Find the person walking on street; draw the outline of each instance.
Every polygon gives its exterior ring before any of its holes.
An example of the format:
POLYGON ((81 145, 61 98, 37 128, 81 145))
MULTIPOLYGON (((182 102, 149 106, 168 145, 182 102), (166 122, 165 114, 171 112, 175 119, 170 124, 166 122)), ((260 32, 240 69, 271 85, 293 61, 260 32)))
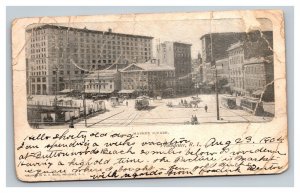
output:
POLYGON ((206 104, 205 107, 204 106, 206 113, 208 109, 208 106, 206 104))
POLYGON ((191 124, 194 125, 194 116, 192 114, 191 120, 191 124))
POLYGON ((128 101, 126 101, 126 106, 128 106, 128 101))
POLYGON ((197 125, 198 124, 198 120, 196 114, 194 117, 194 124, 197 125))
POLYGON ((69 128, 74 128, 73 117, 72 117, 70 121, 69 128))

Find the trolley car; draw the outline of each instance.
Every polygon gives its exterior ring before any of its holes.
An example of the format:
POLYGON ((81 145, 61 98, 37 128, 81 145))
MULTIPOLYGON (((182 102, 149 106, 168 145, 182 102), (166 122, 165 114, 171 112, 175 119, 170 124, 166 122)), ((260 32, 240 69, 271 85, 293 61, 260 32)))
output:
POLYGON ((145 96, 139 96, 141 97, 137 97, 135 101, 135 108, 138 110, 148 109, 149 107, 149 97, 145 96))
POLYGON ((221 100, 221 104, 225 107, 229 109, 235 109, 237 106, 236 101, 236 97, 228 95, 226 95, 222 97, 221 100))
POLYGON ((242 97, 240 105, 242 109, 257 116, 260 116, 264 114, 264 111, 263 104, 259 99, 253 98, 245 98, 247 97, 243 98, 242 97))

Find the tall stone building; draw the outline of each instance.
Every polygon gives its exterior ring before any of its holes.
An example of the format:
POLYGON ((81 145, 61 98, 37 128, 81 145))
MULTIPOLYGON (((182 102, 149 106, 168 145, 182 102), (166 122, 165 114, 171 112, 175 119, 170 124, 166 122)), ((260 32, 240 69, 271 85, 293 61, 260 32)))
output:
POLYGON ((128 64, 134 62, 144 62, 148 60, 152 57, 152 41, 153 37, 118 33, 114 33, 110 28, 108 31, 101 31, 68 27, 55 25, 46 24, 42 25, 29 26, 26 31, 26 60, 28 67, 29 94, 54 94, 62 90, 67 87, 73 87, 65 85, 71 80, 83 80, 83 76, 90 71, 97 70, 101 70, 115 64, 128 64))
POLYGON ((238 42, 255 42, 259 38, 263 38, 270 43, 270 47, 272 47, 273 41, 273 35, 272 31, 264 31, 260 32, 255 30, 256 31, 251 31, 247 33, 245 32, 238 32, 218 33, 214 33, 202 35, 200 39, 202 47, 202 51, 203 71, 203 81, 208 82, 212 82, 216 78, 212 75, 211 64, 212 58, 216 62, 228 58, 228 48, 232 45, 238 42))
POLYGON ((175 68, 176 89, 176 93, 184 93, 189 92, 193 85, 192 82, 192 76, 191 74, 192 70, 191 49, 192 44, 188 44, 179 42, 168 42, 168 41, 158 45, 157 50, 157 52, 158 58, 161 63, 175 68))
MULTIPOLYGON (((245 86, 245 82, 246 74, 250 72, 246 72, 245 65, 249 63, 245 61, 250 61, 261 59, 259 58, 273 57, 273 53, 272 49, 273 45, 272 36, 263 36, 258 32, 256 33, 254 32, 249 34, 249 36, 243 42, 239 41, 231 45, 227 50, 228 53, 230 85, 232 91, 238 94, 244 95, 249 93, 245 86)), ((264 70, 264 73, 269 73, 269 72, 273 73, 273 69, 268 68, 268 72, 264 70)), ((268 65, 272 68, 274 66, 268 65)))
POLYGON ((239 41, 239 42, 236 43, 231 45, 228 49, 228 58, 229 64, 230 80, 231 90, 237 93, 238 94, 244 94, 244 73, 243 69, 244 61, 244 52, 243 43, 239 41))
POLYGON ((252 58, 245 60, 244 67, 244 88, 248 95, 259 98, 262 97, 262 100, 267 101, 274 101, 274 70, 273 55, 271 55, 267 57, 256 58, 252 58))

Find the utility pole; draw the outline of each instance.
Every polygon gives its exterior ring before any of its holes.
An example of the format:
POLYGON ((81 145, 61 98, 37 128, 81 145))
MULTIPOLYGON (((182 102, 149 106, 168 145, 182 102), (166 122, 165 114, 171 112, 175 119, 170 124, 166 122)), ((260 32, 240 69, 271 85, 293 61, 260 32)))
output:
POLYGON ((85 93, 85 86, 84 79, 83 78, 84 74, 82 74, 83 89, 83 96, 82 94, 83 99, 83 103, 84 115, 85 127, 87 127, 87 123, 86 110, 86 103, 85 96, 86 98, 85 93))
POLYGON ((215 84, 216 100, 216 106, 217 116, 217 120, 220 120, 219 111, 219 105, 218 90, 218 79, 216 62, 213 57, 213 48, 212 48, 213 46, 212 41, 213 43, 212 38, 212 19, 210 22, 211 31, 210 34, 210 39, 211 55, 211 66, 214 66, 215 72, 215 84))
POLYGON ((56 107, 57 103, 57 99, 58 85, 58 67, 59 66, 55 67, 55 70, 56 74, 55 72, 56 76, 56 86, 55 95, 54 104, 56 107))
POLYGON ((69 71, 69 90, 71 93, 71 76, 70 78, 71 74, 71 71, 69 71))
POLYGON ((217 115, 217 120, 220 120, 219 111, 219 104, 218 89, 218 76, 217 67, 215 64, 215 77, 216 81, 215 86, 216 97, 216 101, 217 115))
POLYGON ((101 85, 99 75, 99 69, 98 71, 98 90, 99 88, 98 93, 100 97, 100 89, 101 85))

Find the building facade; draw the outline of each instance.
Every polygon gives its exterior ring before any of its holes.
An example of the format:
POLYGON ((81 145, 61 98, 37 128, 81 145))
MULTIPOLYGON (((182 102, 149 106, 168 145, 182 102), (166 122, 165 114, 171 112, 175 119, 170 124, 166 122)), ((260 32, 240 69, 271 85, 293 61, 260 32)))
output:
POLYGON ((117 70, 101 70, 93 72, 84 78, 84 85, 85 87, 84 92, 88 94, 94 94, 109 95, 115 93, 117 93, 121 88, 121 76, 119 71, 117 70))
POLYGON ((267 41, 270 47, 274 46, 273 45, 273 35, 272 31, 251 31, 247 33, 243 32, 216 33, 206 34, 200 37, 202 52, 202 58, 204 70, 203 77, 203 81, 208 83, 211 82, 213 77, 211 71, 211 64, 212 58, 216 62, 219 60, 227 59, 229 58, 227 50, 231 45, 236 43, 240 41, 241 42, 253 42, 253 44, 248 44, 249 50, 252 48, 253 53, 249 52, 246 53, 245 58, 251 58, 247 54, 252 55, 253 58, 256 55, 264 54, 265 55, 270 55, 269 50, 265 50, 265 52, 257 53, 255 49, 257 48, 261 51, 262 49, 253 45, 258 43, 259 41, 265 43, 261 46, 265 48, 265 44, 267 41), (264 39, 264 41, 260 40, 264 39))
POLYGON ((199 83, 202 83, 203 79, 203 70, 201 54, 199 53, 197 58, 192 60, 192 82, 195 88, 198 88, 199 87, 199 83))
POLYGON ((191 48, 191 46, 193 45, 184 43, 178 42, 166 42, 159 44, 157 49, 158 59, 161 63, 174 68, 175 69, 176 85, 176 93, 184 93, 189 92, 192 87, 193 87, 192 80, 192 73, 191 75, 192 69, 191 48))
POLYGON ((136 63, 132 64, 125 68, 121 70, 121 86, 122 90, 129 90, 137 92, 142 94, 146 94, 150 96, 160 96, 167 95, 173 93, 175 86, 175 70, 173 67, 163 64, 148 62, 150 63, 136 63))
POLYGON ((223 58, 225 59, 220 59, 216 61, 216 66, 218 75, 218 79, 226 79, 229 83, 229 76, 230 72, 229 67, 229 63, 228 58, 223 58))
POLYGON ((244 68, 244 87, 248 95, 260 98, 261 94, 264 101, 274 101, 274 70, 273 55, 267 57, 263 58, 253 58, 246 60, 245 59, 244 68))
MULTIPOLYGON (((239 41, 233 44, 227 49, 229 65, 230 85, 231 91, 237 94, 245 95, 249 93, 248 92, 245 86, 245 74, 246 76, 245 62, 250 60, 268 57, 273 57, 273 53, 272 49, 273 45, 272 36, 272 32, 266 32, 262 34, 256 31, 251 33, 247 34, 247 39, 244 41, 239 41)), ((272 69, 267 69, 272 73, 275 71, 272 69)), ((266 71, 263 73, 267 73, 266 71)))
POLYGON ((152 58, 152 37, 146 36, 134 35, 115 33, 110 29, 107 31, 100 31, 67 27, 63 26, 51 25, 47 24, 28 27, 26 31, 26 60, 28 64, 29 94, 54 94, 67 87, 66 80, 73 79, 82 80, 82 76, 93 70, 101 70, 115 64, 128 64, 134 62, 144 62, 152 58))
POLYGON ((244 91, 244 71, 243 67, 244 63, 244 52, 243 43, 239 42, 236 43, 231 45, 228 49, 228 55, 230 78, 230 86, 231 90, 237 94, 245 94, 244 91))

